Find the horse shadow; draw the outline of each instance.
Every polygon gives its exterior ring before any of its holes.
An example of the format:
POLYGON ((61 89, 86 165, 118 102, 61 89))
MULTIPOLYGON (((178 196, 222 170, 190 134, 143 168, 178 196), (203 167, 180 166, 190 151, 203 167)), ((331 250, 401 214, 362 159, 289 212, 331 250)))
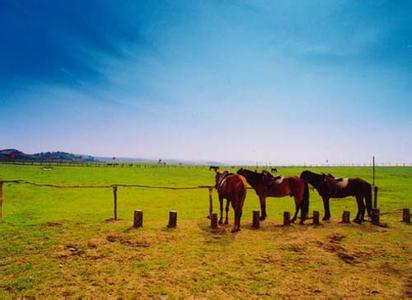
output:
POLYGON ((225 246, 230 244, 235 241, 236 237, 239 232, 231 233, 232 225, 219 225, 216 229, 212 229, 209 222, 199 221, 197 224, 201 232, 204 239, 203 243, 207 245, 220 245, 225 246))

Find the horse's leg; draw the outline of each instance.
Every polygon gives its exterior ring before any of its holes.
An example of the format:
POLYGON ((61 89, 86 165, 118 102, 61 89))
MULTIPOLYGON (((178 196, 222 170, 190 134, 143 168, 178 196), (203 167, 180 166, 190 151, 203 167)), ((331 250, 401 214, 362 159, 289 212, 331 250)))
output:
MULTIPOLYGON (((356 196, 356 198, 358 210, 357 214, 354 220, 352 220, 356 223, 361 224, 363 219, 362 211, 362 206, 364 211, 363 203, 363 200, 361 196, 356 196)), ((365 213, 363 211, 363 214, 365 213)))
POLYGON ((261 213, 260 220, 265 220, 267 216, 266 211, 266 198, 263 196, 259 196, 260 203, 261 209, 261 213))
POLYGON ((227 200, 225 210, 226 214, 226 218, 224 224, 228 224, 228 218, 229 206, 230 202, 228 198, 227 200))
POLYGON ((363 196, 361 195, 356 197, 360 207, 359 206, 360 210, 359 223, 362 223, 364 220, 365 210, 365 206, 363 200, 363 196))
POLYGON ((294 197, 295 201, 295 213, 293 217, 290 221, 292 223, 294 223, 296 221, 298 213, 300 209, 301 203, 302 202, 298 200, 297 196, 294 197))
POLYGON ((222 198, 219 194, 220 209, 220 215, 219 224, 222 224, 223 222, 223 196, 222 198))
POLYGON ((330 220, 331 215, 330 212, 329 201, 329 197, 327 196, 322 196, 322 198, 324 206, 324 215, 323 220, 325 221, 330 220))

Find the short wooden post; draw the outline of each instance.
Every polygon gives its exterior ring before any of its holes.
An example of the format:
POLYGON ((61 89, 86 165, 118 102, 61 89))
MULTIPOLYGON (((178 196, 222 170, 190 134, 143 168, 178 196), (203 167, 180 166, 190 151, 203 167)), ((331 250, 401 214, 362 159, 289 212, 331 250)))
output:
POLYGON ((2 222, 3 214, 3 181, 0 181, 0 222, 2 222))
POLYGON ((377 225, 381 224, 380 223, 380 211, 381 210, 373 208, 375 209, 372 209, 372 224, 377 225))
POLYGON ((285 226, 289 226, 290 224, 290 212, 286 211, 283 214, 283 225, 285 226))
POLYGON ((372 206, 376 209, 377 208, 378 192, 378 188, 376 185, 374 188, 374 206, 372 206))
POLYGON ((114 208, 114 220, 117 220, 117 186, 113 186, 113 192, 114 208))
POLYGON ((212 196, 213 192, 213 188, 211 187, 208 188, 209 194, 209 217, 212 218, 213 208, 213 200, 212 196))
POLYGON ((177 219, 177 212, 173 210, 169 212, 169 222, 167 227, 170 228, 174 228, 176 227, 177 219))
POLYGON ((218 217, 217 213, 211 213, 211 227, 212 229, 216 229, 218 226, 218 217))
POLYGON ((313 225, 320 225, 319 218, 319 211, 313 211, 313 225))
POLYGON ((410 209, 406 208, 404 208, 403 211, 403 222, 409 224, 411 223, 410 216, 410 209))
POLYGON ((344 211, 342 217, 342 223, 350 223, 350 212, 348 211, 344 211))
POLYGON ((136 228, 142 227, 143 225, 143 214, 142 210, 135 210, 134 213, 133 227, 136 228))
POLYGON ((257 229, 258 228, 260 227, 260 211, 258 210, 254 210, 253 212, 253 216, 252 227, 257 229))

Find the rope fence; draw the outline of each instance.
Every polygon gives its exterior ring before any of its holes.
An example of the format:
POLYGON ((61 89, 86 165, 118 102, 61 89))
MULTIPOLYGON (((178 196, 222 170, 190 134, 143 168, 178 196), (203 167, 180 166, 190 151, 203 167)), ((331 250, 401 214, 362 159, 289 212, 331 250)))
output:
POLYGON ((210 210, 212 205, 212 191, 215 186, 208 185, 188 186, 184 187, 164 186, 158 186, 138 184, 127 184, 121 183, 101 185, 68 185, 54 184, 38 183, 30 181, 17 179, 19 180, 0 180, 0 223, 3 218, 3 205, 4 201, 3 190, 3 184, 24 184, 38 187, 42 187, 62 189, 94 189, 107 188, 113 190, 113 204, 114 220, 117 220, 117 191, 119 187, 126 188, 135 188, 152 189, 175 190, 190 190, 209 189, 210 210))
MULTIPOLYGON (((42 187, 62 189, 96 189, 103 188, 112 189, 113 193, 113 219, 118 220, 117 207, 117 192, 119 187, 126 188, 160 189, 169 190, 191 190, 208 189, 209 193, 209 217, 211 220, 211 226, 212 228, 216 227, 215 221, 216 217, 213 213, 213 201, 212 194, 214 186, 210 185, 204 185, 180 187, 168 186, 160 186, 137 184, 124 184, 120 183, 101 185, 70 185, 52 184, 40 183, 24 180, 0 180, 0 222, 2 222, 3 216, 3 207, 4 199, 3 192, 4 184, 24 184, 38 187, 42 187)), ((376 225, 380 224, 379 219, 380 211, 374 207, 372 217, 372 222, 376 225)), ((402 209, 403 217, 402 221, 410 225, 410 209, 402 209)), ((253 228, 259 228, 258 219, 259 215, 258 211, 253 211, 253 228)), ((176 211, 171 211, 170 219, 172 220, 168 227, 176 227, 176 211)), ((348 223, 349 217, 349 212, 345 211, 342 217, 342 223, 348 223)), ((315 210, 313 218, 315 225, 319 225, 319 213, 315 210)), ((284 217, 284 225, 288 225, 288 221, 289 217, 285 214, 284 217)), ((142 219, 142 215, 139 213, 135 212, 135 218, 142 219)), ((381 215, 395 213, 396 212, 386 212, 381 215)), ((143 220, 135 221, 135 223, 141 223, 143 220)))

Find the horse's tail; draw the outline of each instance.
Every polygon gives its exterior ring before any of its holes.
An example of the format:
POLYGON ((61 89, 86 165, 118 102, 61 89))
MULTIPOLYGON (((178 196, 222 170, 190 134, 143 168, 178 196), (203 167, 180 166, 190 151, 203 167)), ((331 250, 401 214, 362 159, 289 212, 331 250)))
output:
POLYGON ((301 206, 301 223, 302 223, 306 220, 309 209, 309 189, 308 184, 305 180, 304 182, 304 191, 301 206))
POLYGON ((365 202, 367 210, 368 216, 369 217, 371 217, 372 207, 372 188, 370 184, 368 182, 367 187, 367 188, 365 196, 365 202))

